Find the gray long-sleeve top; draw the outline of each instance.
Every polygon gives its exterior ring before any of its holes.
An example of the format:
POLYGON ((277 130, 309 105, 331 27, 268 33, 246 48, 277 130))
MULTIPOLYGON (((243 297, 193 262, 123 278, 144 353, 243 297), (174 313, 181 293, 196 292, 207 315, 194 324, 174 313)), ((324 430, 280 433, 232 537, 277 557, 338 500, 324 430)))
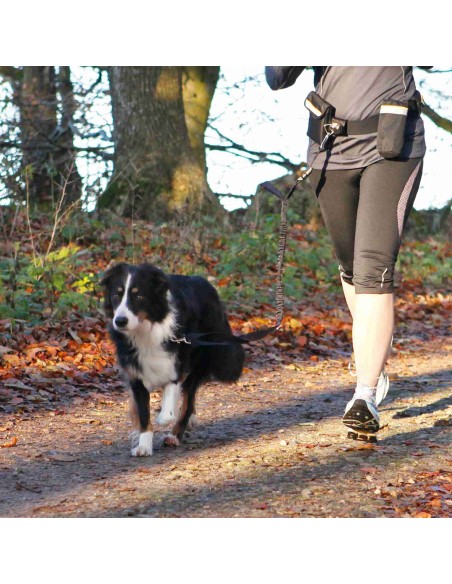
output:
MULTIPOLYGON (((337 117, 349 120, 362 120, 378 114, 380 105, 384 100, 391 99, 407 101, 414 97, 416 88, 411 67, 331 67, 314 67, 315 76, 314 81, 316 92, 324 99, 335 107, 337 117)), ((330 170, 351 169, 364 167, 383 159, 377 149, 377 133, 354 136, 336 137, 329 155, 327 167, 330 170)), ((405 133, 405 142, 400 158, 414 158, 423 157, 425 153, 424 125, 419 115, 417 118, 408 117, 405 133)), ((267 84, 274 90, 282 89, 292 86, 306 67, 298 66, 285 66, 281 67, 265 67, 267 84)), ((319 153, 319 146, 309 139, 308 164, 313 164, 313 168, 323 168, 327 154, 323 152, 319 153)))

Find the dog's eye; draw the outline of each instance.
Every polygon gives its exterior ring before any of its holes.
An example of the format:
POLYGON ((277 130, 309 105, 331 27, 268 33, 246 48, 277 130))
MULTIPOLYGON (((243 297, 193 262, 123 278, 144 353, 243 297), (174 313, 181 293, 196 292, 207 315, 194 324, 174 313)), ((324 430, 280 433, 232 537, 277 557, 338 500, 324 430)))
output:
POLYGON ((137 298, 139 301, 143 301, 145 299, 144 296, 138 295, 137 298))

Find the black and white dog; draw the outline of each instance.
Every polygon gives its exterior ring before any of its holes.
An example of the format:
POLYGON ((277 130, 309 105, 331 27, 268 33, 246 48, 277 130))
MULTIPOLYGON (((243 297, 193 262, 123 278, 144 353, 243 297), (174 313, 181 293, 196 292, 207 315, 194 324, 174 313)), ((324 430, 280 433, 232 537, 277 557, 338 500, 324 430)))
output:
POLYGON ((245 353, 241 344, 205 345, 195 346, 175 340, 192 333, 210 333, 206 340, 216 342, 215 333, 219 342, 232 333, 226 314, 216 291, 204 278, 193 276, 167 275, 161 270, 150 264, 132 265, 121 262, 107 270, 103 279, 105 313, 111 320, 108 331, 115 345, 119 363, 127 376, 131 387, 130 409, 134 432, 132 456, 151 456, 153 448, 153 432, 150 420, 150 392, 162 386, 163 392, 161 411, 156 420, 158 424, 164 426, 173 423, 172 431, 165 439, 165 445, 177 446, 195 413, 195 394, 200 384, 208 380, 236 381, 242 373, 245 353))

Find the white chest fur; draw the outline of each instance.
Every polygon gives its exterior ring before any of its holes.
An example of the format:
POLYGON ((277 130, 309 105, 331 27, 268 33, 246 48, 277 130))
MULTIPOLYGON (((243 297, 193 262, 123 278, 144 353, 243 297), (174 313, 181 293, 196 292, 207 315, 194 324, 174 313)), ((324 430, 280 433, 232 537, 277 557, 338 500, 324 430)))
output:
POLYGON ((148 390, 163 386, 177 379, 175 355, 166 351, 161 344, 170 337, 174 324, 174 319, 171 312, 166 319, 161 323, 152 323, 145 321, 129 335, 130 339, 138 349, 137 355, 140 368, 132 372, 134 376, 140 379, 148 390))

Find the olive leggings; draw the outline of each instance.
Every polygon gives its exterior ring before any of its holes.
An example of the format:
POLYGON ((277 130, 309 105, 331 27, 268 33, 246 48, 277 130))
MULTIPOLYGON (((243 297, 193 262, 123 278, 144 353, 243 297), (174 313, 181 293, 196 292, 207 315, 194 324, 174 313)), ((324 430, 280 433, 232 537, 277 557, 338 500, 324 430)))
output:
POLYGON ((394 272, 404 227, 418 191, 422 173, 422 158, 401 160, 383 160, 363 168, 344 170, 313 170, 310 176, 310 180, 320 204, 321 211, 334 246, 342 278, 348 283, 354 285, 356 293, 367 294, 384 294, 393 292, 394 272))

